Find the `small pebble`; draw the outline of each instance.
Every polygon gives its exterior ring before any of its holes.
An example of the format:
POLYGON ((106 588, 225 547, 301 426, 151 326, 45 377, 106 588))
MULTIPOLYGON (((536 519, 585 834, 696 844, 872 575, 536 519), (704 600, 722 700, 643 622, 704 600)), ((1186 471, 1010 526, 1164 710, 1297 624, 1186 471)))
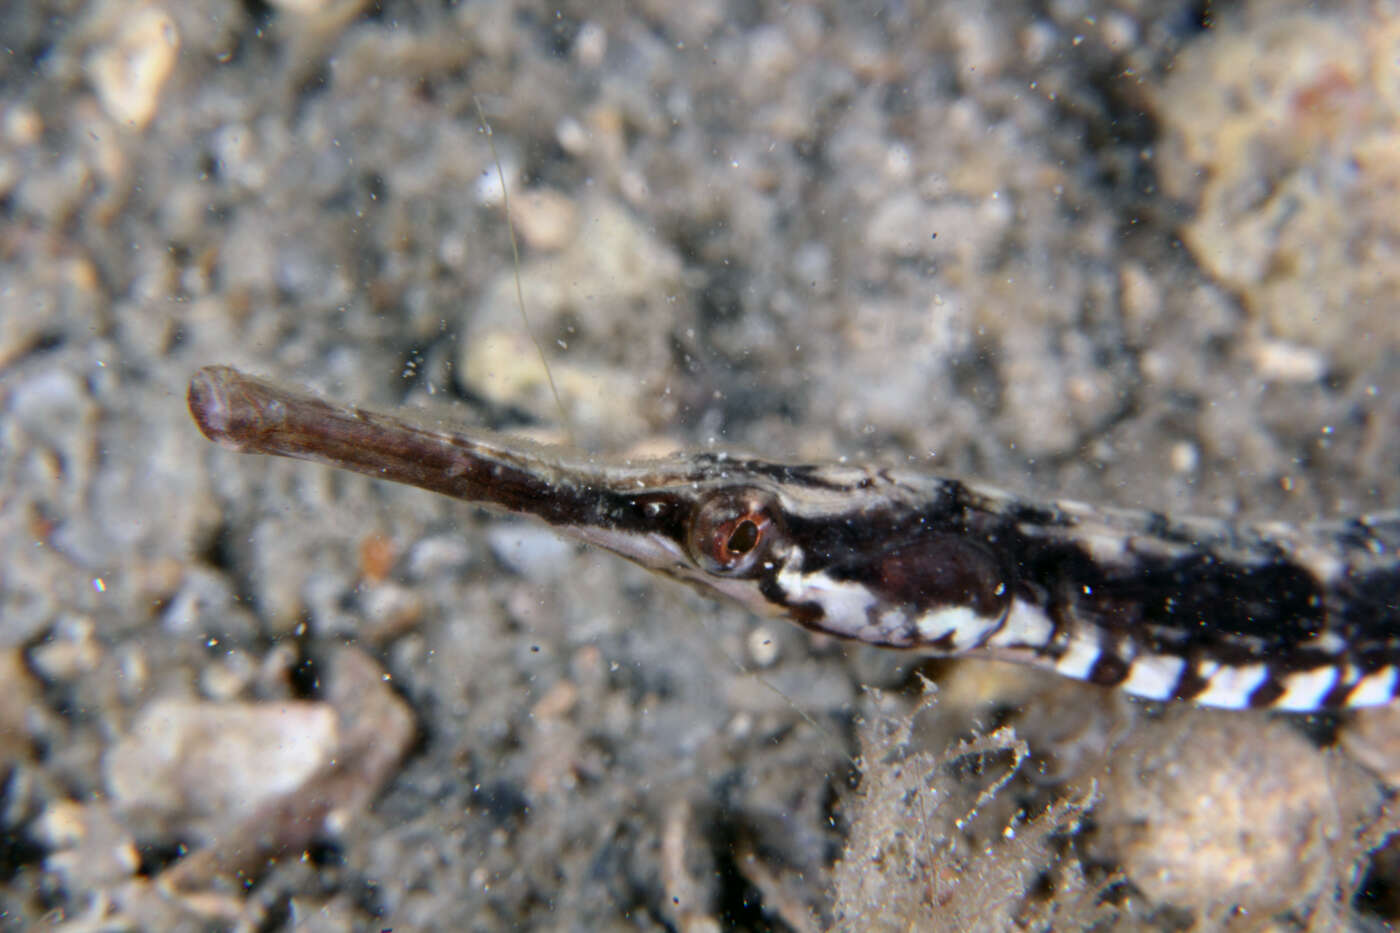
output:
POLYGON ((422 539, 410 549, 406 565, 409 578, 413 580, 423 580, 439 574, 458 572, 465 568, 471 560, 471 548, 462 536, 445 534, 422 539))
POLYGON ((341 740, 336 713, 328 704, 298 701, 236 704, 199 702, 185 699, 161 699, 148 704, 125 737, 109 753, 104 764, 107 788, 118 805, 161 814, 179 825, 205 825, 209 829, 228 828, 257 811, 263 804, 294 790, 331 761, 341 740))
POLYGON ((1269 381, 1287 383, 1301 383, 1314 382, 1322 378, 1327 370, 1327 361, 1323 354, 1312 348, 1277 340, 1263 340, 1251 347, 1251 359, 1261 379, 1269 381))
POLYGON ((494 556, 508 569, 532 582, 540 583, 558 579, 569 569, 573 561, 574 545, 545 528, 523 523, 503 523, 493 525, 487 534, 488 544, 494 556))
POLYGON ((536 188, 524 192, 512 201, 512 216, 522 239, 530 248, 543 252, 557 251, 567 246, 577 234, 578 224, 578 209, 573 199, 554 189, 536 188))
POLYGON ((771 667, 778 659, 780 655, 780 646, 772 631, 766 626, 760 625, 750 631, 747 640, 748 653, 753 664, 761 668, 771 667))
POLYGON ((139 10, 125 20, 109 43, 95 50, 88 58, 86 69, 104 110, 112 120, 139 130, 145 128, 155 116, 161 91, 172 74, 179 53, 180 37, 175 22, 162 8, 151 6, 139 10))
POLYGON ((1170 452, 1170 458, 1172 469, 1178 473, 1187 474, 1195 472, 1199 464, 1199 451, 1195 444, 1183 441, 1172 445, 1170 452))
POLYGON ((90 618, 77 616, 67 616, 60 619, 47 639, 31 652, 30 659, 33 666, 45 679, 56 682, 69 681, 95 670, 100 662, 103 654, 102 645, 95 636, 94 625, 90 618))

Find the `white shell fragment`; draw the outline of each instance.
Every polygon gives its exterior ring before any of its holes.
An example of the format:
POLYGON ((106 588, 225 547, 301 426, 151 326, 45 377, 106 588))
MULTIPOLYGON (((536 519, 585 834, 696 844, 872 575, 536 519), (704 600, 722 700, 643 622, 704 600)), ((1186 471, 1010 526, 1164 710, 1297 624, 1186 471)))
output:
POLYGON ((155 116, 161 91, 173 72, 180 46, 180 35, 174 20, 162 8, 151 6, 141 9, 124 22, 110 42, 94 50, 87 61, 86 68, 104 110, 113 121, 139 130, 145 128, 155 116))

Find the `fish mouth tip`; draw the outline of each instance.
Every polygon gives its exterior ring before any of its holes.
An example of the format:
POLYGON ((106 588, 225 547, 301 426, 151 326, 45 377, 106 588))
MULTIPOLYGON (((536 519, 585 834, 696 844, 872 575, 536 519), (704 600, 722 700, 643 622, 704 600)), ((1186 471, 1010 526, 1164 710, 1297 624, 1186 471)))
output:
POLYGON ((187 403, 190 414, 202 433, 210 440, 218 440, 227 428, 227 402, 221 387, 217 367, 202 367, 190 379, 187 394, 187 403))
POLYGON ((209 440, 234 449, 244 449, 251 424, 249 417, 255 407, 239 395, 245 394, 247 378, 236 370, 226 366, 205 366, 196 371, 191 377, 186 396, 189 412, 199 430, 209 440))

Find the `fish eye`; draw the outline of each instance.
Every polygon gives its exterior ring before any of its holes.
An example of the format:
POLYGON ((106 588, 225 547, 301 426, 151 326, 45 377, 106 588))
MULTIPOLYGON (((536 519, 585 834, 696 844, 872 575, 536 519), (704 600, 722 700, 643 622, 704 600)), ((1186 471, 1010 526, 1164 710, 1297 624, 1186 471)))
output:
POLYGON ((716 493, 700 503, 693 514, 687 535, 687 546, 693 560, 705 571, 726 576, 741 576, 759 566, 769 551, 778 529, 775 506, 769 495, 758 490, 740 489, 716 493))

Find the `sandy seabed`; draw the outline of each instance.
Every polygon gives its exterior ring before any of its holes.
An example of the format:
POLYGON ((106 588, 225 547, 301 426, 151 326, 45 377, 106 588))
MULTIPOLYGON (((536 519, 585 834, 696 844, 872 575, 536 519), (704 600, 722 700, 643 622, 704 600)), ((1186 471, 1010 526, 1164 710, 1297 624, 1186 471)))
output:
POLYGON ((1400 506, 1400 19, 1390 4, 1235 4, 1205 17, 1195 4, 1100 3, 887 5, 668 4, 132 3, 0 5, 0 928, 117 929, 976 929, 1364 928, 1397 918, 1397 858, 1379 844, 1400 756, 1394 713, 1308 719, 1156 707, 1015 668, 919 660, 830 642, 713 602, 529 524, 318 467, 242 457, 204 442, 185 413, 185 384, 198 366, 223 362, 346 400, 560 440, 565 433, 516 307, 509 236, 480 102, 508 184, 526 301, 580 447, 613 452, 725 446, 779 459, 908 461, 1034 495, 1191 513, 1297 521, 1400 506), (923 692, 919 673, 938 684, 937 702, 904 733, 923 692))

